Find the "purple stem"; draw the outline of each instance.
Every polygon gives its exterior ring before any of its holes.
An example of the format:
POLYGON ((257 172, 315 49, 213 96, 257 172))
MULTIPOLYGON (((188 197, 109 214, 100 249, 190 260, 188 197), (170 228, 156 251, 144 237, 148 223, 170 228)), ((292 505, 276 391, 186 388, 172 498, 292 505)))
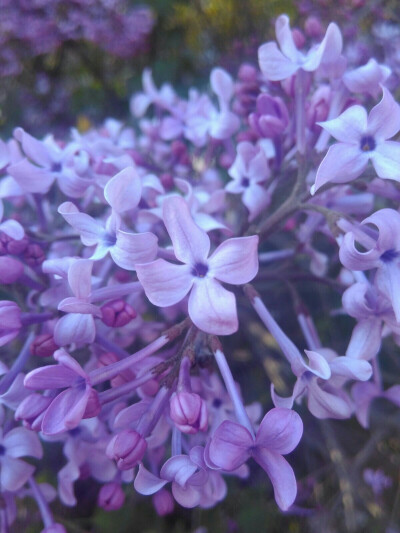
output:
POLYGON ((170 341, 169 336, 163 335, 144 348, 133 354, 119 361, 102 368, 96 369, 89 373, 90 381, 93 386, 110 379, 114 377, 123 371, 129 368, 134 364, 157 351, 170 341))
POLYGON ((232 401, 237 419, 239 423, 248 429, 253 438, 255 438, 255 433, 252 425, 239 394, 234 380, 225 356, 221 350, 217 349, 214 354, 217 363, 225 384, 228 393, 232 401))
POLYGON ((34 338, 34 334, 32 331, 27 338, 18 357, 15 360, 12 366, 8 372, 0 382, 0 395, 7 391, 9 387, 13 382, 15 378, 24 368, 26 363, 30 356, 30 346, 34 338))

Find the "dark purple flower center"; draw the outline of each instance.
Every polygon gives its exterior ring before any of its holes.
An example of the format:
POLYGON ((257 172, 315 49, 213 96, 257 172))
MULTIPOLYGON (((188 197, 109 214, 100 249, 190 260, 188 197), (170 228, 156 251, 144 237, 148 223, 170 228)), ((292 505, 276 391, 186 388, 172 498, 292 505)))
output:
POLYGON ((361 137, 360 146, 361 150, 365 152, 372 151, 376 148, 376 143, 373 137, 369 135, 368 135, 361 137))
POLYGON ((51 167, 51 171, 55 173, 59 173, 62 169, 62 167, 61 163, 57 162, 54 162, 51 167))
POLYGON ((215 408, 219 408, 222 404, 222 400, 219 398, 215 398, 213 401, 212 406, 215 408))
POLYGON ((246 188, 249 187, 250 183, 250 182, 249 178, 245 177, 241 179, 241 185, 246 188))
POLYGON ((6 449, 3 445, 0 445, 0 456, 1 456, 5 455, 6 449))
POLYGON ((108 247, 114 246, 116 243, 116 234, 106 233, 104 235, 103 233, 102 240, 103 244, 108 247))
POLYGON ((386 250, 380 257, 380 258, 384 263, 388 263, 391 262, 399 256, 399 252, 393 249, 388 249, 390 250, 386 250))
POLYGON ((191 272, 192 275, 196 277, 203 278, 205 277, 209 269, 207 265, 202 263, 196 263, 192 269, 191 272))

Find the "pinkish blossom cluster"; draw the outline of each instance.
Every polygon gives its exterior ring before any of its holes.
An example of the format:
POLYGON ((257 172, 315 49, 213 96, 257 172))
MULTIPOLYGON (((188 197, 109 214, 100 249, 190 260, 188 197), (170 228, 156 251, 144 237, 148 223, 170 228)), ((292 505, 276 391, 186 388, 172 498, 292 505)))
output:
POLYGON ((335 23, 329 25, 323 38, 314 43, 312 36, 291 30, 287 15, 276 20, 276 40, 259 47, 259 68, 243 64, 236 80, 225 70, 215 67, 210 76, 211 94, 193 89, 183 99, 167 84, 157 88, 148 69, 143 73, 143 91, 131 98, 132 121, 126 124, 110 118, 99 128, 83 133, 73 129, 70 139, 35 138, 19 127, 11 139, 0 142, 0 277, 3 299, 0 303, 0 345, 7 347, 1 365, 0 395, 2 432, 0 443, 0 488, 6 508, 0 515, 3 531, 15 520, 15 501, 30 494, 38 503, 46 532, 65 531, 50 512, 49 501, 57 496, 66 507, 76 505, 75 484, 83 474, 99 482, 98 506, 111 511, 123 506, 127 489, 150 496, 159 515, 169 514, 175 506, 211 508, 227 496, 226 475, 247 479, 251 457, 264 472, 279 507, 286 512, 296 501, 297 483, 290 455, 302 439, 305 409, 318 419, 348 419, 354 415, 367 428, 372 399, 382 397, 400 406, 400 385, 384 383, 380 374, 381 338, 398 345, 400 329, 400 144, 393 139, 400 129, 400 105, 385 84, 392 70, 371 58, 366 65, 352 65, 345 57, 341 32, 335 23), (258 318, 265 335, 273 337, 287 371, 293 374, 288 395, 272 380, 269 406, 245 403, 246 393, 234 379, 229 364, 233 347, 230 336, 246 330, 258 318), (341 312, 355 319, 352 335, 329 346, 318 332, 319 319, 295 287, 304 278, 316 285, 329 282, 343 296, 341 312), (27 463, 24 457, 42 458, 42 440, 62 443, 65 461, 57 473, 57 491, 34 481, 42 463, 27 463), (283 330, 286 307, 271 297, 267 282, 285 282, 291 287, 299 330, 305 338, 300 350, 283 330))

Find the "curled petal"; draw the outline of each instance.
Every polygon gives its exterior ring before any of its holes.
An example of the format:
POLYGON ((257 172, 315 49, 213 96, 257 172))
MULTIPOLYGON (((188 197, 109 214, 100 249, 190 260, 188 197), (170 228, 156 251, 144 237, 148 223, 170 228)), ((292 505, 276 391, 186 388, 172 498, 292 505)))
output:
POLYGON ((386 87, 382 86, 383 95, 381 101, 370 111, 368 119, 368 130, 379 140, 384 140, 389 139, 395 135, 400 129, 400 106, 394 99, 391 93, 386 87))
POLYGON ((330 364, 332 372, 335 375, 341 376, 362 381, 366 381, 371 378, 372 373, 372 369, 371 365, 367 361, 360 359, 355 359, 350 357, 344 356, 336 357, 330 364))
POLYGON ((3 440, 3 444, 7 451, 7 457, 12 457, 16 458, 24 456, 30 456, 41 459, 43 453, 42 448, 38 437, 36 433, 27 429, 22 427, 18 427, 13 429, 6 434, 3 440))
POLYGON ((68 271, 68 281, 72 291, 74 295, 78 298, 86 298, 90 295, 91 289, 91 275, 93 267, 93 261, 84 259, 80 259, 71 264, 68 271))
POLYGON ((372 249, 366 252, 361 252, 356 249, 354 235, 350 232, 345 235, 341 246, 340 247, 339 254, 340 260, 345 267, 351 270, 359 271, 362 270, 367 270, 378 267, 380 264, 379 258, 381 253, 375 249, 372 249))
POLYGON ((134 270, 137 263, 146 263, 152 261, 155 257, 157 253, 157 238, 153 233, 148 232, 137 234, 128 233, 121 230, 117 230, 117 236, 116 245, 110 248, 110 254, 116 264, 122 268, 129 270, 134 270))
POLYGON ((297 494, 297 485, 295 476, 292 468, 286 460, 278 453, 269 451, 265 448, 257 448, 254 454, 254 458, 257 462, 265 471, 271 480, 274 490, 275 501, 282 510, 287 510, 293 503, 297 494))
POLYGON ((64 346, 74 342, 78 344, 91 344, 95 340, 96 329, 93 317, 91 314, 70 313, 64 316, 57 321, 54 331, 54 340, 58 346, 64 346))
POLYGON ((90 216, 84 213, 79 212, 78 208, 71 202, 65 202, 59 206, 58 211, 71 226, 79 232, 83 243, 87 246, 90 246, 98 243, 101 236, 104 232, 103 226, 90 216))
POLYGON ((143 495, 151 495, 159 491, 167 482, 167 481, 159 478, 150 472, 141 464, 140 465, 134 483, 134 487, 136 491, 143 495))
POLYGON ((1 461, 1 466, 0 483, 3 490, 14 492, 20 489, 27 481, 33 473, 35 469, 33 466, 17 458, 11 457, 7 455, 6 459, 1 461))
POLYGON ((120 213, 134 208, 137 206, 141 198, 142 190, 141 180, 134 167, 127 167, 121 171, 110 180, 105 187, 104 194, 106 200, 116 212, 120 213))

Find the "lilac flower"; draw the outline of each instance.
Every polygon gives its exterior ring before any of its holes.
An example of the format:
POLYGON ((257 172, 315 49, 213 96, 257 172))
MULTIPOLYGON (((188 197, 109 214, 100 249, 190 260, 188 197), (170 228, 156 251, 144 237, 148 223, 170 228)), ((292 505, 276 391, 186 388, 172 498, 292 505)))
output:
POLYGON ((183 265, 172 264, 162 259, 149 263, 137 266, 137 275, 150 301, 156 306, 163 307, 174 305, 183 299, 189 291, 189 315, 197 327, 209 333, 227 335, 237 331, 238 322, 234 295, 222 287, 217 280, 233 284, 242 284, 248 282, 256 275, 258 268, 257 245, 259 239, 255 236, 229 239, 221 244, 208 259, 210 244, 209 236, 194 223, 185 200, 179 197, 172 197, 163 202, 164 221, 173 244, 176 257, 183 265))
POLYGON ((89 377, 76 360, 69 355, 63 348, 55 352, 54 357, 59 364, 46 366, 35 369, 26 376, 24 383, 27 388, 34 389, 66 389, 55 397, 45 412, 42 423, 42 432, 47 435, 55 435, 74 428, 78 425, 87 412, 90 417, 95 415, 89 412, 98 401, 95 392, 91 386, 89 377))
POLYGON ((352 106, 335 119, 320 123, 320 125, 340 142, 331 146, 317 171, 313 193, 328 182, 339 183, 345 183, 355 180, 365 169, 369 161, 371 161, 378 176, 383 179, 393 179, 399 182, 400 168, 400 143, 386 140, 394 136, 400 129, 400 107, 386 88, 382 87, 383 95, 382 100, 372 109, 368 116, 365 109, 359 105, 352 106))
POLYGON ((363 220, 362 225, 373 224, 379 229, 379 235, 376 240, 367 233, 368 225, 364 233, 362 226, 355 232, 351 231, 347 232, 340 247, 340 259, 344 266, 352 270, 365 270, 376 269, 375 284, 391 302, 398 323, 400 320, 400 300, 398 296, 400 289, 400 214, 392 209, 386 208, 378 211, 369 217, 363 220), (360 252, 355 245, 356 239, 366 247, 368 251, 360 252))
POLYGON ((58 211, 67 221, 74 228, 79 232, 83 243, 88 246, 97 245, 91 259, 96 260, 102 259, 109 252, 111 256, 117 265, 128 270, 134 270, 136 263, 150 261, 156 256, 157 238, 152 233, 132 234, 121 229, 122 223, 120 214, 136 207, 140 200, 142 188, 140 180, 133 167, 128 167, 117 174, 108 182, 104 190, 104 195, 107 202, 112 208, 112 214, 108 219, 105 226, 85 213, 81 213, 72 202, 65 202, 59 206, 58 211))
POLYGON ((336 24, 332 23, 329 25, 324 38, 320 44, 315 46, 306 54, 302 53, 295 45, 289 23, 289 19, 287 15, 281 15, 277 18, 275 26, 276 35, 281 51, 275 42, 269 42, 261 46, 258 52, 260 68, 266 78, 272 81, 278 81, 283 80, 293 75, 300 69, 310 72, 314 71, 323 63, 334 63, 340 55, 342 48, 342 39, 340 31, 336 24))
POLYGON ((266 181, 270 174, 270 172, 267 159, 262 149, 258 146, 254 146, 248 142, 240 142, 237 147, 237 155, 233 164, 228 171, 233 180, 226 185, 225 189, 229 192, 235 194, 242 194, 242 201, 249 211, 249 223, 253 220, 269 205, 271 198, 271 192, 261 185, 266 181))
POLYGON ((79 259, 72 264, 68 270, 68 282, 74 296, 65 298, 58 304, 58 309, 68 314, 59 319, 54 330, 54 341, 60 346, 64 346, 73 342, 81 344, 94 342, 96 331, 94 317, 101 317, 101 309, 91 303, 91 274, 93 266, 93 262, 89 260, 79 259))
POLYGON ((226 494, 226 486, 222 478, 219 473, 209 469, 204 461, 204 449, 200 446, 195 446, 190 451, 188 455, 176 455, 167 460, 161 469, 159 478, 150 472, 141 464, 134 483, 135 489, 140 493, 146 495, 154 494, 164 487, 167 482, 172 482, 172 493, 176 501, 185 508, 192 508, 198 505, 204 508, 211 507, 224 498, 226 494))
POLYGON ((301 419, 297 413, 291 410, 282 408, 274 408, 265 415, 254 438, 246 428, 235 422, 225 420, 213 434, 207 448, 209 458, 214 465, 227 471, 235 470, 251 457, 264 469, 270 478, 273 485, 276 502, 282 510, 287 510, 295 500, 297 489, 296 481, 293 470, 283 456, 292 451, 300 441, 303 431, 303 425, 301 419))

